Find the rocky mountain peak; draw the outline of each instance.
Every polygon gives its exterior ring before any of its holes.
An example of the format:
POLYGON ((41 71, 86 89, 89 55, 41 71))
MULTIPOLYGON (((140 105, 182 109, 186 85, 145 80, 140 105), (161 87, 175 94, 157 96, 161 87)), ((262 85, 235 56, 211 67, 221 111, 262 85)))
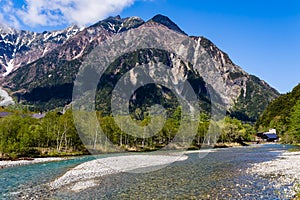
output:
POLYGON ((69 39, 75 35, 81 30, 77 25, 73 25, 63 30, 39 33, 32 32, 28 31, 19 30, 9 27, 4 27, 0 28, 0 76, 5 76, 14 70, 20 67, 30 63, 36 60, 55 48, 65 43, 69 39))
POLYGON ((121 18, 120 15, 118 15, 114 17, 108 17, 107 19, 100 21, 91 27, 97 27, 99 26, 110 32, 117 33, 123 32, 133 28, 136 28, 145 23, 141 18, 137 17, 135 17, 121 18))
POLYGON ((151 22, 155 22, 163 25, 170 29, 182 34, 187 35, 186 33, 179 28, 177 24, 172 21, 171 19, 166 16, 159 14, 153 17, 153 18, 148 21, 151 22))
MULTIPOLYGON (((120 16, 110 17, 82 30, 76 26, 72 26, 60 31, 56 31, 40 33, 34 33, 26 31, 18 31, 10 29, 0 32, 0 74, 5 76, 0 82, 1 86, 9 91, 14 95, 22 102, 41 106, 42 110, 66 105, 71 102, 72 94, 73 82, 77 72, 82 63, 88 54, 103 41, 120 33, 132 29, 142 29, 146 26, 154 31, 170 29, 178 33, 186 35, 176 24, 167 17, 162 15, 157 15, 145 23, 140 17, 120 18, 120 16)), ((190 72, 194 76, 193 80, 203 79, 205 82, 203 86, 208 87, 217 88, 218 94, 226 106, 228 112, 233 116, 246 121, 255 121, 262 111, 270 101, 278 96, 278 92, 263 81, 258 78, 247 73, 241 68, 233 63, 227 54, 219 49, 215 44, 205 37, 197 37, 191 36, 193 45, 212 60, 211 65, 203 66, 189 66, 190 72), (222 92, 220 89, 216 78, 222 79, 222 92)), ((171 57, 158 51, 148 52, 149 58, 153 55, 171 65, 171 57)), ((144 56, 135 54, 128 57, 136 58, 129 62, 129 66, 136 66, 136 64, 145 61, 144 56)), ((185 74, 176 72, 176 76, 179 80, 185 74)), ((193 81, 195 87, 200 84, 193 81)), ((161 43, 166 42, 161 39, 161 43)))

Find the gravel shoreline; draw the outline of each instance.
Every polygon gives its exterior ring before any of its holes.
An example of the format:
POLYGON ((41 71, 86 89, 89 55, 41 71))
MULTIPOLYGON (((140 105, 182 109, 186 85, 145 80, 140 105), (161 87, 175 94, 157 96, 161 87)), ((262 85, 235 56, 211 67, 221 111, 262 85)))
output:
POLYGON ((174 162, 178 161, 182 161, 188 159, 188 156, 178 153, 179 154, 163 155, 150 155, 146 154, 140 155, 131 155, 111 157, 98 159, 83 163, 72 169, 66 173, 49 184, 50 188, 54 189, 60 189, 66 187, 72 191, 77 192, 97 185, 97 178, 104 176, 123 172, 136 173, 144 173, 162 168, 174 162))
POLYGON ((186 154, 198 153, 199 158, 205 157, 208 153, 216 151, 216 149, 202 149, 200 150, 175 152, 171 151, 151 153, 145 153, 137 155, 124 155, 112 157, 98 159, 86 162, 79 165, 65 173, 64 175, 56 179, 47 185, 53 190, 57 190, 65 188, 73 192, 79 192, 86 189, 99 185, 99 178, 103 176, 115 174, 123 172, 132 173, 146 173, 158 170, 167 166, 174 162, 187 160, 190 157, 186 154))
POLYGON ((300 152, 283 152, 278 158, 274 160, 261 163, 257 163, 252 165, 252 167, 247 170, 247 173, 254 174, 264 177, 268 178, 270 180, 270 184, 274 185, 274 189, 285 188, 284 194, 285 198, 290 199, 295 198, 296 194, 300 192, 299 183, 300 185, 300 152))
POLYGON ((48 157, 49 158, 35 158, 32 160, 25 160, 9 161, 0 161, 0 169, 8 168, 13 167, 25 165, 35 164, 40 163, 51 162, 55 161, 59 161, 67 159, 67 158, 48 157))

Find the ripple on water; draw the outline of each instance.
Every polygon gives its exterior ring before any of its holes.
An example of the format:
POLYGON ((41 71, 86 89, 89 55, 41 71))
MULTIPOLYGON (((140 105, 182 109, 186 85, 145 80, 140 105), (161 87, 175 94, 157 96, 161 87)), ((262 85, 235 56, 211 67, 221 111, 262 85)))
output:
POLYGON ((282 146, 278 145, 267 145, 254 147, 222 149, 211 153, 200 160, 197 153, 189 154, 189 159, 181 162, 176 162, 166 167, 154 172, 140 174, 122 173, 105 176, 93 181, 94 187, 83 190, 76 193, 64 188, 47 193, 51 198, 64 199, 284 199, 283 193, 285 188, 275 188, 269 181, 267 177, 262 177, 244 173, 244 171, 254 163, 266 161, 274 159, 279 153, 274 150, 283 150, 282 146))

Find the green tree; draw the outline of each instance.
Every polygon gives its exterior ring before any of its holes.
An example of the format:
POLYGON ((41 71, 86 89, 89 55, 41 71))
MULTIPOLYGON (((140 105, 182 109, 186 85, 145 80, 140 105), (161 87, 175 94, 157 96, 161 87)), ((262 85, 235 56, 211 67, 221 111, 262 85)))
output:
POLYGON ((284 138, 289 141, 286 142, 293 143, 299 143, 300 141, 300 100, 298 100, 294 107, 292 109, 289 120, 289 128, 287 137, 284 138))

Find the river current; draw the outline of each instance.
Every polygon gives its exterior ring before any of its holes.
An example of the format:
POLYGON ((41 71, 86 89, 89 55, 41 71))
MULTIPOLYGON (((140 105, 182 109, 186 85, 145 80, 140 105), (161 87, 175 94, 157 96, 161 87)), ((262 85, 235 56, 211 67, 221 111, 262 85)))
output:
MULTIPOLYGON (((94 159, 93 156, 78 157, 73 159, 46 163, 29 165, 4 169, 0 169, 0 199, 36 198, 55 199, 285 199, 285 192, 289 185, 278 188, 270 183, 268 177, 263 177, 246 173, 247 168, 251 167, 252 164, 276 159, 280 152, 290 147, 277 144, 269 144, 267 145, 257 145, 245 147, 218 149, 210 153, 203 158, 199 158, 199 154, 194 152, 187 154, 189 158, 187 160, 173 163, 168 166, 157 171, 146 173, 137 174, 131 173, 122 173, 104 176, 99 181, 99 185, 87 189, 79 192, 72 192, 64 188, 49 192, 45 189, 44 185, 59 177, 72 168, 81 163, 94 159)), ((113 155, 103 155, 96 158, 108 157, 113 155)))

